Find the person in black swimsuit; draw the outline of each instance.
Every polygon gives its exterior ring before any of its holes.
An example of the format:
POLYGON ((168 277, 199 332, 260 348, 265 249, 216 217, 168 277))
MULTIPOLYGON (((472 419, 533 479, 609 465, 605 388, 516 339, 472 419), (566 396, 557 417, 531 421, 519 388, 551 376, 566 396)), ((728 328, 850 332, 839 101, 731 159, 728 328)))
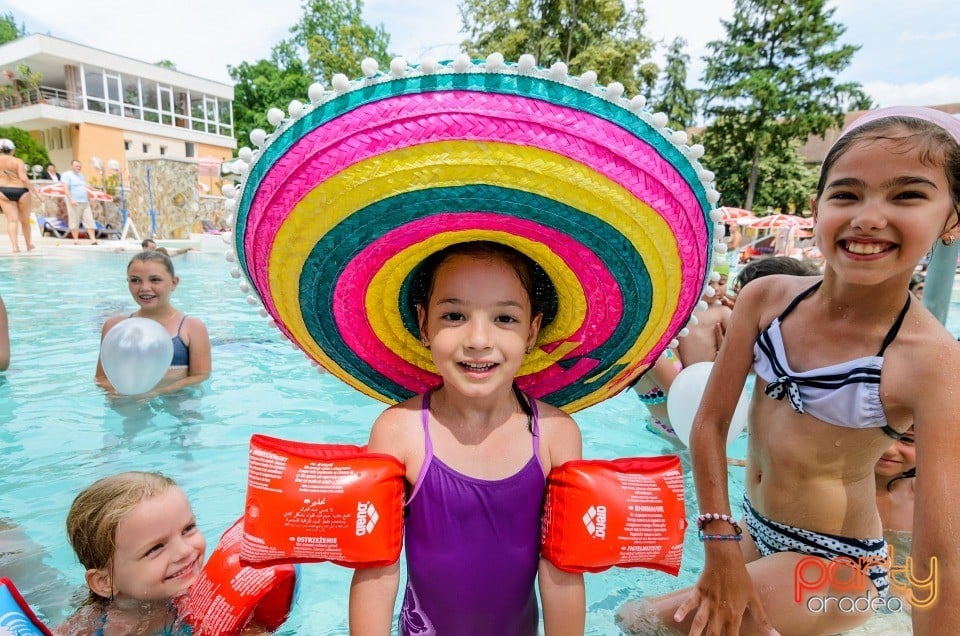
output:
POLYGON ((17 237, 18 223, 23 234, 27 250, 34 249, 31 239, 31 230, 29 220, 32 203, 31 197, 23 197, 29 192, 39 199, 35 189, 27 176, 23 161, 13 156, 15 145, 10 139, 0 139, 0 206, 7 220, 8 235, 12 245, 12 251, 16 253, 20 252, 17 237))

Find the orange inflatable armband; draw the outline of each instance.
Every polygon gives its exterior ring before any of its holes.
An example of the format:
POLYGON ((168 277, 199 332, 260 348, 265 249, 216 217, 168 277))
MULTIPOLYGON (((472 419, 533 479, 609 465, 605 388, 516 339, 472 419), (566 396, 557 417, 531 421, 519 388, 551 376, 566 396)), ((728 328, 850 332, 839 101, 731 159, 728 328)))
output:
POLYGON ((607 460, 573 460, 553 469, 548 476, 546 500, 542 526, 541 555, 559 568, 568 572, 600 572, 613 566, 653 568, 676 575, 680 567, 686 523, 681 465, 678 456, 607 460))
POLYGON ((194 636, 236 636, 251 619, 271 631, 277 630, 288 617, 295 597, 297 578, 296 566, 285 564, 259 568, 242 565, 240 561, 240 548, 243 531, 242 518, 223 534, 219 544, 204 567, 196 583, 192 586, 186 602, 185 619, 192 627, 194 636))
POLYGON ((366 453, 365 447, 295 442, 253 434, 250 445, 249 469, 241 557, 245 563, 256 564, 330 561, 351 568, 377 567, 393 563, 399 559, 402 543, 405 467, 393 456, 366 453))

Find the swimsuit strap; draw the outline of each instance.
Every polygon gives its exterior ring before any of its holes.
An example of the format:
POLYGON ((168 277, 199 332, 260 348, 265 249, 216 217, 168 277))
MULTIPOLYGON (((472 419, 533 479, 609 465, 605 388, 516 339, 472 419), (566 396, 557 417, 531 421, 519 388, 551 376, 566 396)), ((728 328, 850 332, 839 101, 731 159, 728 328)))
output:
POLYGON ((806 298, 820 287, 823 281, 821 279, 812 286, 808 288, 795 297, 787 307, 781 313, 778 317, 782 324, 784 318, 803 300, 806 298))
POLYGON ((877 355, 882 357, 886 348, 895 338, 904 320, 911 303, 910 292, 907 295, 906 301, 896 320, 888 332, 877 355))
MULTIPOLYGON (((883 340, 882 345, 879 351, 876 355, 882 357, 886 349, 893 341, 897 335, 907 313, 911 303, 910 294, 908 294, 905 303, 898 316, 883 340)), ((792 300, 790 304, 785 308, 778 318, 782 324, 784 319, 798 304, 809 296, 820 287, 823 281, 822 279, 802 292, 792 300)))
POLYGON ((185 313, 184 313, 178 326, 177 333, 176 335, 179 336, 182 328, 182 326, 187 316, 185 313))
POLYGON ((428 427, 429 415, 430 395, 433 390, 429 390, 422 395, 421 412, 421 422, 425 439, 425 448, 424 457, 417 479, 409 493, 406 499, 405 505, 409 505, 418 492, 425 478, 429 466, 433 458, 433 450, 428 427))
POLYGON ((107 622, 108 618, 106 608, 106 604, 101 604, 101 619, 100 624, 94 636, 105 636, 105 629, 107 622))
POLYGON ((520 404, 521 408, 528 415, 528 428, 532 434, 533 454, 542 470, 542 463, 539 454, 539 442, 540 438, 539 423, 539 415, 536 400, 526 394, 514 383, 513 388, 514 394, 520 404))
POLYGON ((894 440, 899 441, 908 436, 906 433, 901 433, 897 431, 887 424, 885 424, 881 429, 882 432, 894 440))

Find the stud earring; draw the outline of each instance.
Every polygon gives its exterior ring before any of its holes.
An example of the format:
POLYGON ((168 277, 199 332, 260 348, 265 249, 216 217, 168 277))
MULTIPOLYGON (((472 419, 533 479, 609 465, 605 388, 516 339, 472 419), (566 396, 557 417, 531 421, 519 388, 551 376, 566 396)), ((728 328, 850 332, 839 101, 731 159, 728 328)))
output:
POLYGON ((949 246, 953 244, 955 240, 955 237, 951 235, 946 236, 948 237, 943 238, 941 242, 945 246, 949 246))
POLYGON ((532 352, 533 348, 532 346, 528 346, 525 351, 527 353, 525 354, 530 354, 532 352))

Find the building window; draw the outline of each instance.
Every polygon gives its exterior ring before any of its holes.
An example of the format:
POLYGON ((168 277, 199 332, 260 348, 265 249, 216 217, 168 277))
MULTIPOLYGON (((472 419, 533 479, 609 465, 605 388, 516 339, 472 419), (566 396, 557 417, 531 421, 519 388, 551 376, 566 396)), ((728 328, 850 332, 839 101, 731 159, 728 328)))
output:
POLYGON ((128 140, 124 140, 124 147, 125 151, 129 151, 131 147, 131 141, 128 140))
POLYGON ((196 150, 194 142, 185 142, 185 157, 191 158, 196 156, 196 150))
POLYGON ((150 145, 147 143, 142 143, 142 152, 145 154, 149 153, 150 145))
POLYGON ((159 148, 161 157, 162 156, 165 156, 167 152, 167 146, 161 145, 159 148))

